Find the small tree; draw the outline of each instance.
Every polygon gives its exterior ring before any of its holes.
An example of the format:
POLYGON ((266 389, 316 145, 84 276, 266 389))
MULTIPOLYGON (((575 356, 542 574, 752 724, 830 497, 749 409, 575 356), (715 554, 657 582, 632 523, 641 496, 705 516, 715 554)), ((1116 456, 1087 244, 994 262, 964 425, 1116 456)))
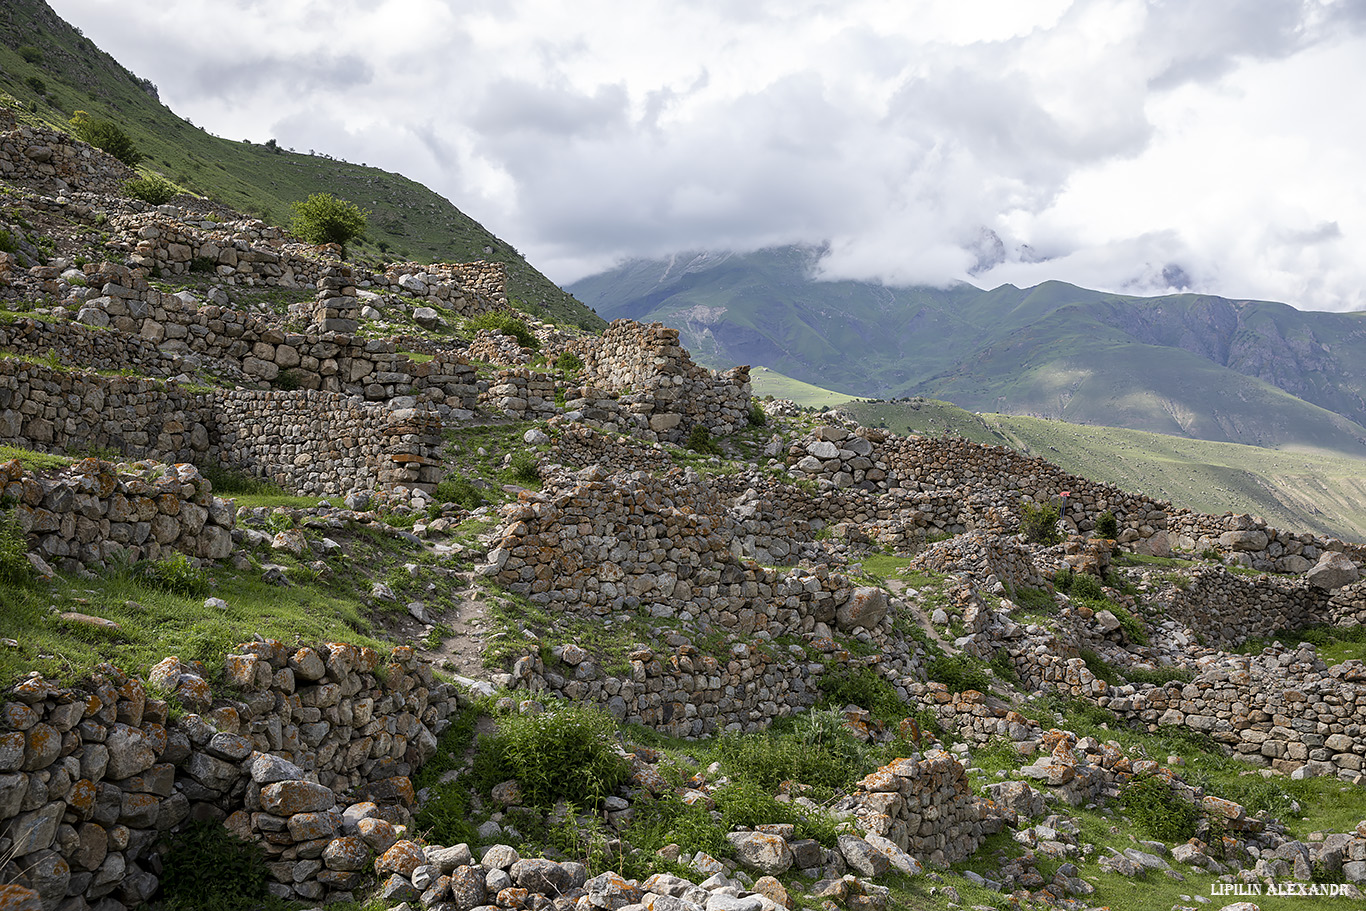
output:
POLYGON ((1029 542, 1050 546, 1058 543, 1063 539, 1056 527, 1060 517, 1058 508, 1048 505, 1037 505, 1026 500, 1020 502, 1020 518, 1021 530, 1029 542))
POLYGON ((71 118, 70 123, 79 139, 108 153, 130 167, 134 167, 146 157, 137 150, 131 139, 112 121, 104 119, 96 120, 91 118, 88 113, 78 109, 71 118))
POLYGON ((350 241, 363 237, 367 227, 367 213, 349 201, 339 199, 329 193, 317 193, 309 196, 307 200, 293 203, 292 230, 308 242, 316 244, 336 243, 342 247, 342 258, 346 257, 346 246, 350 241))

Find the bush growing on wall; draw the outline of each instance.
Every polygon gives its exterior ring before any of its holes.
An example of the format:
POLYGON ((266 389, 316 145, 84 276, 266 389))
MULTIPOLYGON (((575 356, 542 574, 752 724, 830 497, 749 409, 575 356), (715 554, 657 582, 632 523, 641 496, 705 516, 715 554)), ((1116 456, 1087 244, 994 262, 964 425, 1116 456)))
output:
POLYGON ((168 202, 177 195, 178 191, 177 187, 169 181, 157 175, 146 176, 131 180, 124 185, 124 190, 127 196, 141 200, 153 205, 162 205, 168 202))
POLYGON ((145 158, 137 149, 129 136, 115 123, 106 119, 92 119, 86 111, 77 110, 70 121, 77 137, 91 145, 108 153, 130 167, 134 167, 145 158))
POLYGON ((1034 504, 1026 500, 1020 503, 1021 531, 1029 542, 1048 546, 1059 543, 1063 538, 1056 528, 1059 518, 1059 510, 1051 505, 1034 504))
POLYGON ((294 203, 291 230, 309 243, 318 244, 334 243, 340 245, 345 259, 347 244, 364 236, 367 226, 367 214, 353 203, 338 198, 328 193, 317 193, 309 196, 306 200, 294 203))

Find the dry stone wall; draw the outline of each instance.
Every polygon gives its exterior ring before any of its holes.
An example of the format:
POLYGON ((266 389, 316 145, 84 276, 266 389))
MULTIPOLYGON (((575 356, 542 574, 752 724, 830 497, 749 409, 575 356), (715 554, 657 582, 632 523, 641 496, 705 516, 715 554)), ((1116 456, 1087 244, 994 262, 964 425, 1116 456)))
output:
POLYGON ((999 814, 993 813, 990 803, 973 796, 963 765, 943 750, 929 750, 924 754, 896 760, 870 774, 860 781, 849 802, 861 829, 867 833, 887 839, 904 852, 938 866, 946 866, 970 856, 987 836, 1001 830, 1003 824, 999 814))
POLYGON ((729 732, 751 732, 767 728, 774 718, 785 717, 814 705, 819 695, 815 683, 823 669, 821 664, 794 663, 790 654, 780 654, 755 644, 736 642, 724 657, 707 656, 691 645, 637 649, 626 654, 630 674, 613 674, 590 658, 586 651, 572 644, 555 648, 553 660, 548 666, 539 655, 528 655, 513 663, 511 673, 497 680, 512 689, 547 692, 578 702, 589 701, 602 705, 620 722, 647 726, 676 737, 693 738, 729 732))
POLYGON ((48 359, 53 358, 61 364, 78 365, 87 370, 112 372, 130 370, 157 377, 173 376, 183 371, 184 364, 181 358, 160 348, 148 340, 118 332, 96 329, 67 321, 51 322, 21 316, 12 322, 0 323, 0 350, 8 354, 48 359))
POLYGON ((838 426, 825 426, 790 446, 788 460, 794 476, 842 489, 857 488, 876 493, 899 490, 990 494, 990 504, 1014 515, 1022 498, 1059 505, 1063 491, 1068 493, 1061 516, 1082 531, 1092 530, 1100 513, 1109 510, 1117 517, 1121 527, 1120 541, 1155 553, 1166 552, 1165 528, 1169 504, 1073 476, 1040 458, 1031 458, 1002 447, 986 446, 957 438, 896 437, 878 429, 861 428, 853 432, 838 426))
POLYGON ((1169 535, 1173 547, 1182 551, 1197 553, 1212 549, 1229 556, 1232 561, 1263 571, 1287 573, 1306 573, 1326 551, 1344 552, 1358 564, 1366 562, 1366 547, 1304 533, 1298 534, 1270 526, 1260 518, 1242 514, 1206 515, 1178 509, 1169 519, 1169 535))
MULTIPOLYGON (((199 356, 229 363, 248 379, 266 383, 280 382, 283 373, 294 387, 358 395, 375 402, 405 395, 419 395, 443 407, 469 410, 477 405, 478 386, 474 368, 461 356, 449 354, 419 364, 398 353, 392 341, 358 339, 348 335, 287 332, 261 317, 213 304, 203 304, 187 292, 168 294, 151 289, 138 271, 107 263, 87 266, 91 294, 77 318, 97 327, 109 326, 152 342, 163 353, 199 356)), ((356 290, 348 267, 339 267, 321 278, 320 284, 337 283, 340 297, 354 299, 356 290)), ((329 296, 336 290, 329 286, 321 288, 319 295, 329 296)))
POLYGON ((25 448, 66 453, 109 448, 133 459, 154 459, 171 462, 216 462, 276 481, 288 490, 304 494, 340 494, 399 486, 432 489, 441 477, 441 416, 429 404, 416 402, 397 408, 352 397, 336 393, 301 391, 214 390, 197 391, 153 380, 66 371, 11 358, 0 358, 0 442, 25 448))
POLYGON ((1178 725, 1200 731, 1229 746, 1239 756, 1297 776, 1329 774, 1355 777, 1366 768, 1366 742, 1361 738, 1360 719, 1366 708, 1366 666, 1354 659, 1328 668, 1310 648, 1292 649, 1277 646, 1254 656, 1231 655, 1207 664, 1190 683, 1173 682, 1162 687, 1120 687, 1099 702, 1102 706, 1150 725, 1178 725))
POLYGON ((214 424, 214 410, 204 398, 175 385, 136 377, 112 376, 57 370, 47 365, 0 357, 0 440, 6 444, 52 452, 78 452, 88 449, 112 449, 132 459, 150 458, 173 462, 201 461, 210 446, 210 429, 214 424))
POLYGON ((566 346, 584 360, 583 381, 611 391, 631 390, 621 401, 632 412, 647 417, 650 429, 667 441, 684 440, 694 424, 700 424, 714 434, 729 434, 746 425, 751 396, 748 367, 737 367, 719 374, 696 365, 679 342, 677 330, 656 323, 647 325, 618 319, 599 337, 583 338, 566 346))
POLYGON ((213 433, 207 455, 211 461, 269 479, 286 489, 304 495, 342 495, 355 492, 382 490, 395 486, 432 490, 441 477, 441 419, 431 408, 396 409, 332 393, 222 390, 203 396, 213 413, 213 433))
POLYGON ((0 465, 4 496, 14 502, 13 515, 28 538, 31 553, 69 569, 81 564, 98 566, 115 559, 154 560, 176 551, 207 560, 221 560, 231 555, 235 513, 232 504, 212 496, 211 486, 192 465, 145 462, 120 466, 94 459, 85 459, 52 477, 41 477, 25 470, 17 460, 0 465))
POLYGON ((507 308, 506 283, 506 267, 502 262, 476 261, 469 263, 440 263, 427 265, 404 263, 391 265, 383 274, 370 274, 366 276, 377 291, 387 289, 392 293, 402 292, 425 299, 429 304, 455 310, 457 316, 468 317, 507 308))
POLYGON ((370 649, 338 644, 290 649, 275 641, 247 642, 225 660, 227 681, 236 689, 233 699, 214 699, 203 667, 171 657, 154 667, 145 682, 106 665, 89 685, 62 689, 37 676, 24 679, 6 694, 0 717, 0 827, 12 849, 12 872, 41 894, 44 907, 78 911, 93 907, 134 906, 150 900, 158 885, 154 844, 189 818, 217 818, 242 835, 261 834, 277 883, 273 891, 285 898, 349 897, 353 868, 320 859, 343 835, 342 795, 388 806, 354 814, 376 818, 370 832, 391 821, 406 823, 413 792, 408 777, 432 752, 458 697, 450 685, 438 683, 407 647, 398 647, 386 660, 370 649), (189 712, 173 722, 167 702, 151 692, 170 692, 189 712))
POLYGON ((137 175, 134 171, 106 153, 67 135, 47 128, 19 123, 12 110, 3 107, 0 111, 0 180, 28 185, 47 193, 62 193, 74 190, 86 190, 114 195, 121 194, 123 184, 137 175))
POLYGON ((1164 615, 1200 632, 1209 644, 1226 647, 1238 644, 1249 638, 1264 637, 1282 629, 1296 629, 1328 621, 1330 593, 1312 584, 1304 577, 1250 576, 1236 575, 1221 567, 1196 567, 1191 570, 1189 582, 1185 587, 1173 586, 1162 593, 1159 599, 1164 615))

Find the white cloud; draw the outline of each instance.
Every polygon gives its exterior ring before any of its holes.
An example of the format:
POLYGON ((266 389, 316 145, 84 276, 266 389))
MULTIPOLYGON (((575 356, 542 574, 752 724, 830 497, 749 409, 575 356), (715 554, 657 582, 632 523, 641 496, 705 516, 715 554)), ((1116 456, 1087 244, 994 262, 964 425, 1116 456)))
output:
POLYGON ((1366 194, 1355 174, 1366 127, 1350 101, 1366 93, 1366 5, 1357 0, 1055 0, 1047 3, 866 0, 661 4, 600 0, 339 0, 279 3, 262 0, 53 0, 53 8, 135 72, 156 82, 169 106, 219 135, 281 142, 395 170, 426 183, 522 251, 562 284, 626 257, 799 241, 832 242, 827 274, 939 283, 968 278, 983 226, 1001 235, 1007 259, 974 282, 1065 280, 1100 288, 1159 292, 1179 268, 1196 290, 1330 309, 1366 307, 1366 194))

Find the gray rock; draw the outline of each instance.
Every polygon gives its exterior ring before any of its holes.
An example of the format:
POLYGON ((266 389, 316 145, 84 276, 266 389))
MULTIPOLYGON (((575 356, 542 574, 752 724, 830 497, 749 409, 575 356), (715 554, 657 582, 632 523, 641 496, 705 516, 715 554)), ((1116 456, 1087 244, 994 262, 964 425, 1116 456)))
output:
POLYGON ((862 838, 855 835, 843 834, 838 837, 838 850, 850 868, 862 876, 875 878, 886 873, 891 866, 890 860, 862 838))
POLYGON ((481 859, 481 864, 486 870, 501 869, 505 870, 513 866, 520 858, 517 851, 509 845, 503 844, 495 844, 488 848, 484 853, 481 859))
POLYGON ((792 853, 784 839, 776 835, 760 832, 731 832, 726 835, 727 840, 732 844, 740 861, 747 866, 768 875, 779 875, 791 868, 793 860, 792 853))
POLYGON ((1356 564, 1344 554, 1336 551, 1330 551, 1323 554, 1316 565, 1307 573, 1307 579, 1313 585, 1324 590, 1333 590, 1358 581, 1360 577, 1360 571, 1356 564))

